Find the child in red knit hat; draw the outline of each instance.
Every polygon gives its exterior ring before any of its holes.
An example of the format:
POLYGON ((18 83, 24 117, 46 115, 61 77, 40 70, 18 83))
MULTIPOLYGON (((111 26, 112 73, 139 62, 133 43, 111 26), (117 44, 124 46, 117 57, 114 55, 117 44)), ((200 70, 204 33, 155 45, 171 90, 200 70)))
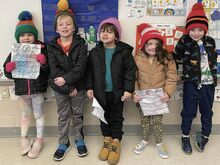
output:
MULTIPOLYGON (((168 102, 168 101, 174 92, 176 88, 176 84, 178 80, 177 72, 175 62, 172 58, 168 53, 166 49, 163 48, 164 41, 163 37, 160 32, 148 24, 143 23, 138 26, 138 31, 141 37, 139 42, 141 49, 135 57, 135 61, 137 66, 137 75, 136 79, 135 90, 137 90, 133 96, 133 100, 137 103, 140 110, 141 120, 141 125, 142 129, 140 142, 135 146, 134 151, 135 154, 142 154, 149 143, 150 128, 152 128, 154 132, 155 138, 155 142, 157 146, 160 157, 164 158, 168 158, 168 152, 163 143, 162 142, 162 122, 163 114, 157 114, 159 115, 153 113, 149 114, 144 114, 144 112, 140 106, 142 103, 143 96, 138 93, 139 90, 144 91, 146 90, 153 93, 160 92, 158 99, 162 102, 168 102)), ((153 104, 149 103, 145 106, 150 106, 153 104)), ((158 107, 162 110, 164 107, 158 107)), ((146 95, 150 95, 150 93, 146 93, 146 95)))
POLYGON ((34 158, 38 157, 43 146, 44 122, 44 117, 43 104, 44 100, 43 93, 46 93, 48 84, 47 81, 48 81, 49 69, 47 62, 47 56, 46 45, 38 40, 38 32, 35 26, 32 21, 32 14, 28 11, 24 11, 19 14, 19 21, 16 27, 15 32, 15 37, 18 43, 35 44, 39 44, 41 47, 41 54, 36 54, 36 59, 40 64, 40 73, 37 79, 13 78, 11 73, 16 67, 16 62, 11 62, 11 53, 7 58, 4 64, 4 73, 7 78, 14 79, 15 83, 15 95, 19 95, 18 100, 20 104, 22 109, 21 122, 21 155, 26 155, 27 153, 29 158, 34 158), (36 122, 37 137, 34 142, 28 136, 28 129, 30 125, 31 113, 33 112, 36 122))
POLYGON ((212 108, 214 99, 214 95, 215 87, 217 83, 217 56, 216 47, 214 39, 206 35, 208 28, 208 20, 205 14, 203 6, 200 2, 193 5, 192 9, 187 18, 186 23, 186 28, 187 34, 182 36, 177 44, 173 55, 177 63, 183 63, 183 78, 184 82, 183 91, 183 109, 181 113, 182 121, 181 125, 182 135, 182 150, 187 154, 192 154, 192 149, 190 141, 190 133, 193 119, 196 117, 198 106, 201 114, 201 120, 202 128, 201 132, 196 132, 196 141, 195 143, 198 151, 202 152, 207 144, 211 132, 212 124, 212 119, 213 113, 212 108))

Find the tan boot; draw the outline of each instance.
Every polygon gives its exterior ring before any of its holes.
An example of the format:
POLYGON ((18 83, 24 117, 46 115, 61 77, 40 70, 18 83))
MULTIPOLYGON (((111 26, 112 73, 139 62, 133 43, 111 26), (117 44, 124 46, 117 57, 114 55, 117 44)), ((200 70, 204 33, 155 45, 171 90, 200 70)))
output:
POLYGON ((103 161, 106 161, 108 158, 111 146, 112 138, 110 137, 104 137, 104 142, 99 154, 99 159, 103 161))
POLYGON ((108 163, 112 165, 116 165, 119 161, 120 157, 120 141, 117 139, 115 139, 112 141, 111 148, 108 159, 108 163))

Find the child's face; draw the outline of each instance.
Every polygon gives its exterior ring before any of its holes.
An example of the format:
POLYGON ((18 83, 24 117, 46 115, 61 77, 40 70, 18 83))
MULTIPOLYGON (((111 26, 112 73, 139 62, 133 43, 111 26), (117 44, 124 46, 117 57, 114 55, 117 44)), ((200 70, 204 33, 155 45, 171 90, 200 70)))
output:
POLYGON ((100 39, 104 44, 104 45, 108 44, 109 45, 114 45, 115 43, 116 37, 114 31, 111 30, 107 28, 108 29, 102 30, 104 29, 101 29, 100 34, 100 39))
POLYGON ((189 36, 195 41, 199 41, 205 34, 205 33, 204 29, 200 28, 194 28, 189 31, 189 36))
POLYGON ((33 44, 35 42, 35 38, 33 34, 31 33, 22 33, 19 37, 19 42, 22 43, 26 43, 33 44))
POLYGON ((150 56, 155 56, 157 52, 157 47, 159 43, 158 44, 158 40, 154 39, 150 39, 150 41, 149 39, 145 47, 145 49, 146 53, 150 56))
POLYGON ((67 38, 72 37, 73 33, 75 30, 75 29, 72 18, 70 16, 66 15, 65 16, 61 16, 57 19, 57 23, 56 32, 59 33, 60 37, 63 38, 67 38))

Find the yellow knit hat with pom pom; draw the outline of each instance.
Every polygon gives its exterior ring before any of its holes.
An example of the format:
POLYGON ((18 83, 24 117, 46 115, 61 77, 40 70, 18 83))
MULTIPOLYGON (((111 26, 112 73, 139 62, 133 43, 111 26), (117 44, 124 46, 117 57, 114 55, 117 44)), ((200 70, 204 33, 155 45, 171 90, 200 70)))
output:
POLYGON ((62 15, 68 15, 72 18, 74 26, 75 26, 75 32, 77 32, 78 28, 77 22, 74 14, 71 8, 70 9, 70 4, 68 0, 59 0, 58 5, 57 3, 57 8, 56 13, 54 25, 55 25, 55 29, 56 31, 57 23, 57 19, 62 15))

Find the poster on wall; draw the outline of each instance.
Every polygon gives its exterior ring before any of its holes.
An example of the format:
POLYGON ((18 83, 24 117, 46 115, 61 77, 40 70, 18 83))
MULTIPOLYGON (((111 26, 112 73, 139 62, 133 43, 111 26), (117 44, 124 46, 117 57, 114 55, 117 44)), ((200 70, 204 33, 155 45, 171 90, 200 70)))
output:
MULTIPOLYGON (((79 31, 80 35, 86 39, 87 41, 91 40, 91 35, 96 34, 99 23, 103 20, 110 17, 118 17, 118 0, 83 0, 81 1, 77 0, 69 0, 71 4, 71 7, 74 11, 79 27, 79 31)), ((41 0, 42 6, 43 24, 44 36, 44 40, 46 43, 50 42, 52 38, 57 35, 56 34, 54 24, 55 12, 56 12, 58 0, 41 0)), ((96 36, 92 38, 96 40, 96 36)))
MULTIPOLYGON (((151 26, 155 27, 161 34, 164 38, 164 45, 168 52, 172 52, 178 41, 182 36, 184 33, 185 35, 185 27, 183 26, 177 26, 170 24, 151 24, 151 26)), ((140 40, 140 35, 137 31, 136 34, 136 54, 140 48, 139 42, 140 40)))
POLYGON ((130 17, 134 17, 139 18, 145 16, 185 16, 186 14, 187 4, 187 0, 127 0, 127 4, 125 4, 129 7, 127 16, 130 17))

